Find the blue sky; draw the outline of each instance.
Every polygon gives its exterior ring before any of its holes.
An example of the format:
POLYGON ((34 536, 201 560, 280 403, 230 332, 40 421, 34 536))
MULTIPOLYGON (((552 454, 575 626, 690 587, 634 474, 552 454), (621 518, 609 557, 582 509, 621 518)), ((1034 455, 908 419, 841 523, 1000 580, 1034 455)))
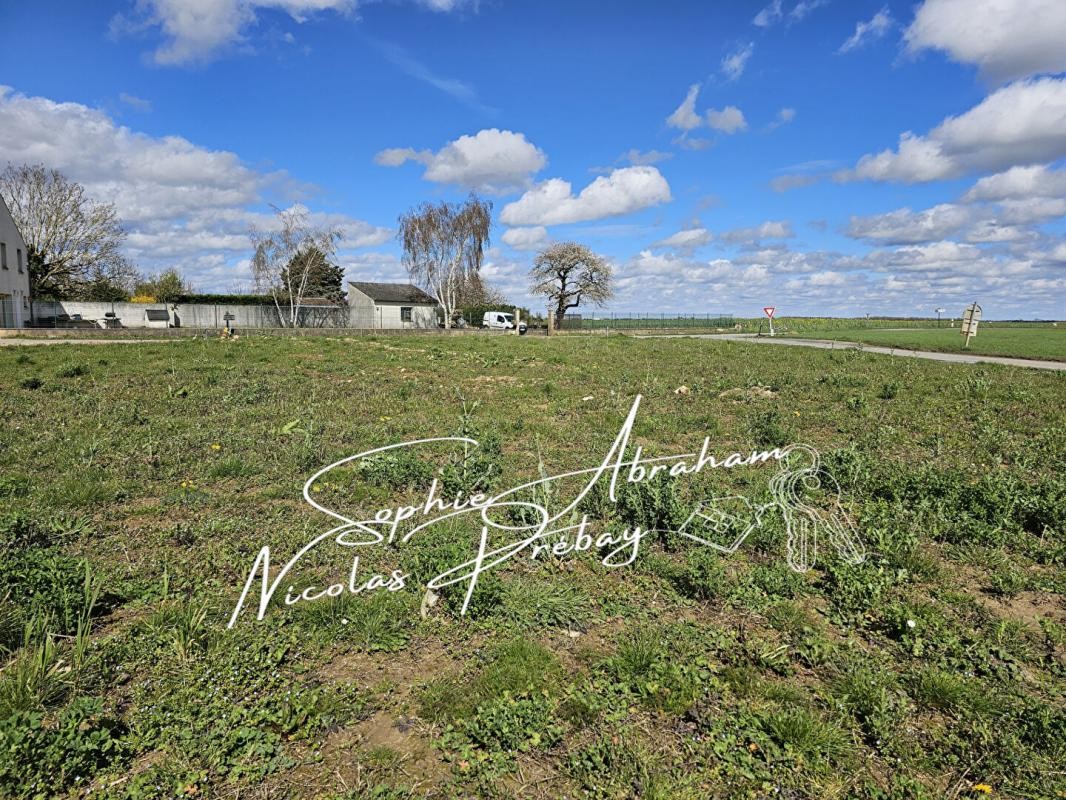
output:
POLYGON ((496 226, 484 273, 514 301, 529 304, 526 275, 536 249, 551 241, 579 240, 613 261, 619 290, 606 311, 757 313, 771 303, 783 314, 929 314, 939 305, 954 313, 976 298, 990 317, 1061 317, 1066 288, 1066 47, 1066 4, 1055 0, 933 0, 899 3, 836 1, 610 3, 304 0, 150 0, 88 3, 39 1, 0 10, 20 45, 0 52, 0 161, 43 162, 84 183, 95 197, 116 203, 130 233, 127 252, 147 272, 178 265, 202 291, 250 288, 248 228, 270 224, 270 206, 300 203, 344 232, 339 258, 351 280, 405 280, 394 235, 397 216, 423 200, 462 199, 472 188, 494 203, 496 226))

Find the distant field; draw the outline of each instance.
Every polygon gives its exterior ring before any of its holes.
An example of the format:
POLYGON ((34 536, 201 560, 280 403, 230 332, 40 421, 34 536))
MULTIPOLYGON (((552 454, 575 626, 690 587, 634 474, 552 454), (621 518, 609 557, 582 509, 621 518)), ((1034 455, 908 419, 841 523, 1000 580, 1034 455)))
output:
POLYGON ((873 345, 953 353, 970 352, 977 354, 1066 361, 1066 327, 997 327, 991 325, 980 327, 978 336, 972 339, 968 351, 963 349, 964 339, 957 328, 940 328, 897 330, 885 329, 843 330, 807 330, 786 334, 799 337, 861 342, 873 345))

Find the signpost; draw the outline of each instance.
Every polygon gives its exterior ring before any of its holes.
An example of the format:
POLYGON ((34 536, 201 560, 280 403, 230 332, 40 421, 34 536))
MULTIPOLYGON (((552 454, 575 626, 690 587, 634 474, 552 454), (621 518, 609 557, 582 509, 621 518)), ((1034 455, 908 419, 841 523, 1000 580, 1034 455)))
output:
POLYGON ((937 327, 940 328, 941 326, 941 315, 946 309, 939 306, 936 310, 938 323, 937 327))
POLYGON ((776 307, 770 306, 768 307, 764 307, 763 310, 769 320, 769 334, 772 338, 775 334, 773 326, 773 318, 776 311, 776 307))
POLYGON ((962 320, 960 332, 965 338, 964 349, 968 348, 969 344, 971 338, 977 335, 977 330, 982 311, 981 306, 974 302, 965 309, 962 320))

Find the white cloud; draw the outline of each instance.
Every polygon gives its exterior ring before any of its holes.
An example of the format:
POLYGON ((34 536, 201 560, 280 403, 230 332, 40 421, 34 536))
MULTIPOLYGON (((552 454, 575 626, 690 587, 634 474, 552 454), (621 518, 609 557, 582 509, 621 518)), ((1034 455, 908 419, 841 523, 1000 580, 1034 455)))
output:
POLYGON ((904 208, 884 214, 863 217, 851 216, 847 232, 850 237, 889 244, 899 244, 920 243, 941 240, 954 235, 974 222, 973 208, 953 204, 942 204, 919 212, 904 208))
POLYGON ((672 200, 669 185, 658 170, 651 166, 634 166, 615 170, 608 176, 598 177, 575 197, 569 182, 556 178, 535 185, 517 200, 505 206, 500 215, 501 222, 510 225, 551 225, 593 220, 630 213, 672 200))
POLYGON ((754 43, 749 43, 741 46, 731 53, 724 57, 721 63, 721 72, 730 80, 737 80, 742 74, 754 51, 754 43))
POLYGON ((968 201, 998 201, 1010 199, 1021 199, 1033 197, 1066 197, 1066 169, 1052 170, 1046 165, 1034 165, 1030 166, 1017 166, 1003 172, 981 178, 963 197, 968 201))
MULTIPOLYGON (((128 231, 127 253, 141 269, 152 271, 169 266, 181 267, 199 288, 229 290, 235 277, 248 278, 236 255, 251 251, 247 233, 252 225, 266 228, 274 223, 274 215, 264 211, 267 199, 287 204, 300 189, 285 172, 263 172, 248 166, 234 152, 206 149, 178 136, 152 137, 118 125, 102 111, 76 103, 57 103, 46 98, 25 96, 0 86, 0 163, 45 163, 84 185, 88 195, 102 202, 113 202, 128 231)), ((344 215, 313 213, 314 221, 339 226, 344 249, 381 244, 391 238, 392 231, 344 215)))
POLYGON ((136 96, 125 92, 121 92, 119 98, 122 103, 129 106, 134 109, 139 111, 148 112, 152 110, 152 103, 148 100, 136 96))
POLYGON ((374 155, 374 162, 381 166, 398 167, 410 160, 425 164, 433 160, 433 154, 430 150, 417 151, 412 148, 387 148, 374 155))
POLYGON ((330 11, 347 13, 355 9, 357 0, 195 0, 139 0, 136 6, 137 16, 131 19, 119 14, 112 19, 112 32, 120 33, 158 27, 164 36, 164 43, 152 54, 155 62, 162 65, 176 65, 207 61, 228 43, 242 41, 245 30, 255 23, 258 11, 264 8, 275 8, 286 12, 295 22, 302 23, 317 12, 330 11))
POLYGON ((905 34, 908 49, 913 52, 931 48, 943 51, 956 61, 977 66, 983 75, 994 81, 1005 81, 1038 73, 1058 73, 1066 70, 1066 4, 1059 0, 925 0, 905 34))
POLYGON ((509 228, 501 237, 503 242, 512 248, 518 250, 540 250, 550 242, 546 228, 542 226, 534 226, 532 227, 521 227, 509 228))
POLYGON ((527 140, 523 134, 494 128, 482 130, 473 136, 465 135, 446 145, 435 154, 428 151, 416 151, 410 148, 392 148, 381 151, 375 156, 376 163, 385 166, 398 166, 410 160, 425 164, 424 179, 438 183, 452 184, 483 191, 504 192, 528 185, 531 175, 543 169, 548 160, 543 152, 527 140))
POLYGON ((813 286, 839 286, 847 283, 847 278, 844 273, 827 269, 826 271, 817 272, 810 275, 808 279, 808 283, 813 286))
POLYGON ((632 165, 648 165, 658 163, 669 159, 673 157, 673 153, 654 150, 650 150, 646 152, 642 152, 636 149, 631 149, 618 160, 627 162, 632 165))
POLYGON ((838 48, 838 53, 845 53, 863 45, 870 40, 880 38, 885 35, 892 26, 892 19, 886 7, 877 12, 869 21, 861 21, 856 24, 855 32, 838 48))
POLYGON ((794 236, 790 221, 766 221, 757 226, 733 229, 722 234, 720 239, 730 242, 757 242, 763 239, 772 238, 790 238, 794 236))
POLYGON ((702 118, 694 111, 700 88, 699 84, 692 84, 689 89, 685 98, 675 111, 666 119, 666 124, 671 127, 685 131, 690 131, 702 125, 702 118))
POLYGON ((725 133, 730 134, 747 129, 747 123, 743 114, 740 109, 734 106, 727 106, 721 110, 709 109, 707 113, 707 122, 710 127, 725 133))
POLYGON ((789 15, 791 20, 796 21, 800 21, 818 8, 827 4, 829 0, 800 0, 792 10, 789 15))
POLYGON ((687 229, 681 230, 657 242, 653 246, 657 248, 689 252, 712 241, 714 235, 704 227, 694 227, 687 229))
POLYGON ((783 16, 782 11, 782 0, 772 0, 772 2, 758 13, 753 20, 753 24, 760 27, 767 27, 773 24, 783 16))
POLYGON ((795 108, 783 107, 778 111, 774 120, 766 126, 768 130, 773 130, 784 125, 791 123, 795 119, 796 113, 795 108))
POLYGON ((1052 161, 1066 155, 1066 79, 1042 78, 1010 84, 985 98, 981 103, 960 115, 947 118, 925 137, 908 132, 901 135, 898 148, 862 157, 854 169, 837 173, 837 180, 861 179, 913 183, 957 177, 975 170, 998 170, 1021 164, 1052 161))

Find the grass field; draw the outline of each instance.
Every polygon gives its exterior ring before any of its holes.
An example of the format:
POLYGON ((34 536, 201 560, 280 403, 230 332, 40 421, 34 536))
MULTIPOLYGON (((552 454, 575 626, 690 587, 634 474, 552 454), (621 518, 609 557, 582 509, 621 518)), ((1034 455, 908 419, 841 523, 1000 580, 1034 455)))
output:
MULTIPOLYGON (((821 798, 1064 797, 1066 754, 1066 376, 1022 369, 936 364, 844 351, 752 347, 744 343, 617 337, 319 337, 304 339, 193 340, 108 347, 65 346, 0 349, 0 498, 0 797, 446 798, 821 798), (598 464, 607 454, 637 393, 644 396, 632 435, 647 457, 696 451, 705 436, 719 455, 803 441, 821 450, 870 557, 853 566, 824 546, 813 569, 799 574, 785 565, 784 522, 773 515, 730 557, 664 532, 642 543, 634 563, 610 570, 592 553, 514 559, 481 577, 465 617, 461 586, 426 595, 424 581, 473 556, 480 527, 464 516, 364 552, 359 577, 400 569, 410 576, 406 588, 286 604, 280 593, 261 622, 248 610, 226 626, 260 547, 270 545, 276 566, 335 523, 300 497, 304 482, 321 467, 365 449, 458 433, 483 442, 477 451, 446 444, 415 453, 394 451, 331 472, 311 490, 318 503, 357 514, 425 499, 427 485, 498 488, 598 464)), ((616 504, 596 490, 579 507, 597 523, 675 530, 701 498, 732 493, 765 502, 770 466, 623 485, 616 504)), ((329 542, 298 563, 281 590, 348 580, 351 549, 329 542)))
POLYGON ((978 336, 971 339, 969 348, 963 349, 964 339, 957 328, 934 328, 907 330, 858 329, 850 330, 806 330, 785 335, 858 342, 874 345, 907 349, 978 354, 1061 361, 1066 361, 1066 326, 1053 328, 1049 325, 1038 327, 999 327, 994 325, 980 325, 978 336))

